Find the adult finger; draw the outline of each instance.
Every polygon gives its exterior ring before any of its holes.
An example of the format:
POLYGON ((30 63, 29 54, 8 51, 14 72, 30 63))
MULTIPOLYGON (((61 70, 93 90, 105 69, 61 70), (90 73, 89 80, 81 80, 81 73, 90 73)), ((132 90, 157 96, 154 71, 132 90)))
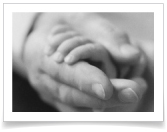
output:
POLYGON ((41 96, 45 101, 49 101, 50 104, 55 105, 57 101, 67 105, 75 107, 79 107, 94 108, 103 108, 103 101, 99 99, 89 95, 77 89, 75 89, 69 86, 56 81, 51 77, 45 74, 42 74, 40 78, 40 82, 41 82, 39 86, 38 87, 38 91, 39 91, 41 96), (42 82, 42 86, 41 84, 42 82))
POLYGON ((133 102, 138 102, 142 97, 142 96, 146 90, 147 86, 145 81, 141 78, 132 78, 132 80, 122 79, 111 79, 111 81, 113 85, 118 92, 118 97, 120 100, 120 101, 124 102, 128 102, 132 103, 133 102))
MULTIPOLYGON (((141 53, 140 54, 140 50, 132 44, 131 43, 129 39, 127 34, 123 32, 119 32, 117 33, 118 32, 114 33, 109 39, 109 37, 108 35, 108 39, 102 41, 105 41, 103 42, 105 47, 107 48, 111 55, 113 59, 117 61, 117 62, 126 63, 134 63, 138 61, 141 53)), ((107 33, 109 34, 109 32, 107 33)))
POLYGON ((85 62, 79 62, 73 65, 69 65, 65 63, 57 63, 53 61, 53 58, 50 58, 46 57, 46 62, 45 62, 42 64, 43 70, 47 73, 52 77, 61 82, 74 88, 76 88, 87 93, 104 100, 109 99, 111 96, 113 91, 113 87, 111 83, 107 77, 101 70, 96 67, 89 64, 85 62))

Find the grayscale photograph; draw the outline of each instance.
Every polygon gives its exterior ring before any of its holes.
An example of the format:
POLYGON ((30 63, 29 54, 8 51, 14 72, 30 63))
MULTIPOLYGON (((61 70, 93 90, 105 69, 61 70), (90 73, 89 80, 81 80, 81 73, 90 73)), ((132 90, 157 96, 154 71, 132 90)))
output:
POLYGON ((12 43, 13 56, 12 87, 12 112, 154 112, 154 12, 30 12, 13 12, 12 17, 13 38, 12 43))

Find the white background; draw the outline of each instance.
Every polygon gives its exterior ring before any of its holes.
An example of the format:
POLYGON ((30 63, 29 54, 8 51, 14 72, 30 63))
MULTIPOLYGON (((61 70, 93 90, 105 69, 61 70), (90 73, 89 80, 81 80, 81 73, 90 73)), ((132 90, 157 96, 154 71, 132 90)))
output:
MULTIPOLYGON (((137 130, 142 131, 144 130, 149 131, 147 130, 156 131, 165 130, 165 126, 163 122, 98 122, 100 123, 90 122, 85 123, 81 122, 73 122, 73 123, 66 122, 60 123, 62 122, 31 122, 25 123, 27 122, 23 122, 21 123, 18 122, 14 123, 3 123, 1 124, 1 128, 4 132, 4 130, 11 131, 15 130, 18 131, 31 131, 36 131, 39 129, 43 131, 49 131, 53 130, 56 131, 61 130, 66 127, 66 131, 70 131, 70 128, 77 131, 87 131, 89 130, 93 131, 97 129, 97 131, 108 131, 113 130, 124 131, 128 130, 129 131, 135 131, 137 130), (87 130, 85 126, 89 127, 88 128, 87 130)), ((162 99, 162 90, 163 84, 162 86, 163 75, 162 66, 162 60, 157 58, 161 58, 161 56, 157 56, 156 57, 157 53, 162 53, 162 48, 161 46, 159 47, 155 47, 155 63, 155 76, 156 74, 155 79, 156 81, 158 78, 157 85, 155 82, 155 87, 159 87, 159 89, 155 92, 157 96, 155 96, 155 112, 154 111, 153 115, 149 113, 143 113, 141 116, 141 113, 136 113, 138 116, 136 120, 144 120, 143 117, 144 117, 151 120, 161 120, 162 104, 160 103, 162 99), (161 64, 161 65, 157 66, 157 64, 161 64), (156 100, 158 97, 160 99, 156 100), (156 106, 160 106, 161 107, 156 107, 156 106)), ((117 10, 116 5, 115 8, 116 10, 122 12, 126 11, 127 12, 131 12, 129 11, 136 12, 142 11, 144 12, 148 11, 151 12, 155 12, 155 16, 160 19, 155 19, 155 36, 160 36, 157 38, 155 38, 155 43, 157 42, 162 43, 162 32, 161 28, 162 24, 161 20, 161 11, 162 10, 157 7, 150 8, 146 7, 142 9, 138 6, 131 8, 125 9, 125 5, 121 5, 123 6, 117 10), (160 21, 158 23, 156 24, 156 20, 160 21), (157 24, 159 23, 161 25, 159 26, 157 24)), ((104 115, 96 115, 95 113, 93 116, 91 112, 90 116, 94 119, 100 119, 104 120, 108 119, 104 117, 112 117, 114 121, 115 120, 120 120, 120 117, 125 120, 130 119, 128 120, 132 120, 135 114, 129 113, 119 113, 119 117, 117 114, 113 114, 116 116, 104 115)), ((19 120, 22 116, 18 114, 12 115, 11 110, 10 100, 11 96, 8 100, 10 101, 6 103, 9 104, 8 109, 5 109, 5 112, 8 112, 8 119, 10 119, 14 118, 19 120)), ((64 118, 66 113, 61 113, 63 114, 58 113, 61 115, 54 115, 58 120, 64 118)), ((26 7, 24 8, 18 8, 13 12, 21 11, 25 10, 26 12, 30 9, 26 9, 26 7)), ((114 8, 102 8, 101 11, 104 11, 104 9, 108 12, 114 10, 114 8)), ((9 54, 9 58, 5 58, 5 62, 7 59, 10 66, 12 62, 11 59, 9 54)), ((39 8, 34 8, 31 8, 32 13, 34 11, 38 11, 41 9, 39 8)), ((8 80, 8 84, 7 88, 10 88, 12 85, 10 81, 12 80, 8 80)), ((91 8, 87 8, 87 11, 95 11, 96 9, 96 8, 91 9, 93 8, 89 7, 91 8)), ((42 6, 41 11, 47 11, 47 8, 42 6)), ((1 55, 2 55, 3 51, 3 48, 1 43, 0 47, 1 51, 1 55)), ((8 53, 12 53, 11 47, 8 47, 8 53)), ((77 119, 71 114, 66 116, 71 116, 71 119, 77 119)), ((9 70, 7 75, 9 75, 9 79, 11 79, 10 77, 11 71, 9 70)), ((50 119, 48 115, 42 115, 46 117, 49 121, 50 119)), ((2 94, 1 99, 2 108, 3 106, 2 98, 3 100, 3 95, 2 94)), ((76 116, 84 119, 84 114, 83 116, 79 115, 76 116)), ((11 38, 11 33, 9 28, 9 38, 11 38)), ((10 10, 12 10, 12 6, 8 11, 10 16, 10 10)), ((85 11, 86 10, 81 8, 77 8, 83 11, 85 11)), ((38 115, 36 116, 38 119, 42 116, 38 115)), ((9 92, 8 96, 11 95, 11 91, 7 91, 9 92)), ((64 12, 63 8, 60 8, 62 12, 64 12)), ((11 43, 11 39, 8 39, 10 44, 11 43)), ((26 118, 30 117, 28 113, 26 118)), ((100 12, 98 7, 97 6, 97 10, 100 12)), ((1 68, 2 71, 0 73, 3 73, 3 69, 1 68)), ((0 87, 3 88, 3 87, 2 83, 0 83, 2 87, 0 87)), ((1 93, 3 94, 3 92, 1 88, 1 93)), ((3 61, 1 56, 0 60, 3 61)), ((6 75, 6 71, 4 71, 5 73, 5 77, 6 75)), ((25 115, 23 115, 23 116, 25 120, 25 115)), ((1 4, 1 9, 3 8, 1 4)), ((2 75, 2 79, 0 79, 2 81, 3 77, 2 75)), ((3 115, 2 111, 1 113, 3 117, 3 115)), ((47 1, 48 3, 51 1, 47 1)), ((2 122, 3 118, 1 118, 2 122)), ((30 2, 32 1, 27 1, 30 2)), ((140 3, 142 2, 141 0, 140 3)), ((64 8, 67 9, 69 8, 64 8)), ((6 50, 5 53, 6 55, 6 50)), ((165 89, 164 90, 166 93, 165 89)), ((6 94, 5 97, 7 96, 6 94)), ((40 113, 43 114, 45 113, 40 113)))

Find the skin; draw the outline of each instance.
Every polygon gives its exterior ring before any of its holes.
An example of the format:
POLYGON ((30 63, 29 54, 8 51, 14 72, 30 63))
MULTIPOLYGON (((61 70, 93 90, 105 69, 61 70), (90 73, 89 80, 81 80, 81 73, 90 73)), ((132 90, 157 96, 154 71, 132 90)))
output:
POLYGON ((85 62, 79 62, 71 66, 70 66, 65 63, 56 63, 52 57, 46 56, 45 51, 48 45, 48 41, 47 36, 51 28, 55 23, 64 22, 76 28, 76 30, 86 36, 94 42, 103 44, 109 51, 111 55, 116 63, 133 65, 138 64, 140 57, 140 50, 129 44, 129 40, 126 35, 120 31, 115 30, 115 28, 104 20, 93 14, 91 14, 92 16, 85 14, 78 14, 72 13, 72 15, 67 13, 68 14, 46 14, 42 15, 36 23, 35 28, 28 37, 24 49, 23 58, 26 69, 27 76, 30 82, 39 93, 42 99, 53 106, 55 106, 62 111, 90 111, 92 108, 97 109, 104 109, 108 108, 113 109, 119 106, 116 111, 135 111, 139 104, 139 100, 134 100, 136 97, 140 99, 144 93, 146 89, 146 85, 140 85, 145 81, 141 78, 137 78, 133 77, 130 84, 127 79, 121 80, 126 87, 119 86, 120 83, 114 81, 109 79, 102 71, 95 67, 85 62), (99 98, 90 88, 93 84, 97 84, 97 83, 102 85, 104 89, 105 94, 105 98, 99 98), (96 26, 91 25, 92 17, 97 20, 96 26), (108 25, 108 27, 104 26, 100 26, 100 28, 96 28, 100 23, 105 23, 102 25, 108 25), (122 102, 120 99, 123 98, 127 98, 127 102, 122 102), (113 86, 117 90, 113 92, 113 86), (129 92, 129 88, 131 88, 133 92, 129 92), (78 28, 82 25, 83 27, 82 29, 78 28), (92 76, 87 76, 89 72, 92 76), (91 30, 88 28, 88 22, 91 30), (118 96, 112 96, 114 95, 120 95, 118 96), (96 32, 96 35, 93 33, 96 32), (85 20, 83 23, 83 19, 85 20))
POLYGON ((80 35, 75 31, 71 29, 70 28, 68 25, 58 24, 52 29, 48 36, 49 45, 48 46, 46 49, 46 54, 49 56, 53 56, 54 60, 58 63, 62 63, 63 61, 71 65, 79 61, 86 59, 90 61, 99 62, 101 63, 101 65, 100 69, 104 71, 106 75, 110 78, 115 78, 116 76, 116 70, 113 63, 111 63, 111 59, 110 59, 108 51, 100 44, 97 44, 92 42, 88 39, 80 35))
MULTIPOLYGON (((80 35, 75 31, 68 26, 69 25, 62 24, 58 24, 53 27, 53 28, 48 36, 49 45, 47 51, 46 49, 46 53, 48 56, 52 56, 53 59, 58 63, 66 62, 66 63, 71 65, 81 61, 84 59, 88 59, 95 62, 101 62, 102 66, 98 68, 103 71, 112 82, 112 84, 118 88, 114 90, 121 91, 122 89, 127 96, 125 96, 122 94, 118 94, 118 99, 119 97, 122 102, 128 102, 132 97, 128 96, 129 93, 132 92, 131 87, 136 87, 132 80, 116 78, 116 69, 112 62, 110 58, 107 50, 100 44, 93 43, 89 40, 80 35), (129 88, 128 91, 124 89, 129 88)), ((137 103, 137 101, 142 98, 140 97, 136 94, 136 96, 133 96, 133 98, 137 103)), ((86 92, 90 90, 91 86, 89 86, 88 89, 83 88, 79 89, 82 91, 82 90, 86 92)), ((140 65, 140 67, 135 69, 138 73, 141 72, 141 66, 142 68, 144 67, 140 65)), ((103 109, 95 109, 95 111, 103 111, 103 109)), ((112 96, 108 96, 110 97, 104 99, 108 99, 112 96)), ((124 77, 128 73, 123 73, 125 74, 124 77)), ((93 92, 89 91, 91 92, 93 96, 93 92)), ((136 73, 132 72, 136 75, 136 73)), ((86 77, 89 76, 88 74, 86 77)))

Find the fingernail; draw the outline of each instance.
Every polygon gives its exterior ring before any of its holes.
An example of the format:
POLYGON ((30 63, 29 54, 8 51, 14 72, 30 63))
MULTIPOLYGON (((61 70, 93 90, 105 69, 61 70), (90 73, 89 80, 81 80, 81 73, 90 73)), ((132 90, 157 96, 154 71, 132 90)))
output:
POLYGON ((56 52, 55 56, 54 57, 55 61, 57 62, 61 62, 63 60, 63 56, 60 52, 56 52))
POLYGON ((127 89, 124 89, 121 91, 120 92, 118 95, 119 98, 121 102, 125 102, 134 103, 138 101, 139 99, 138 95, 130 88, 125 88, 127 89))
POLYGON ((92 87, 93 92, 94 91, 97 96, 103 99, 105 98, 105 93, 102 85, 100 84, 93 84, 92 87))
POLYGON ((125 55, 139 55, 140 51, 136 48, 135 47, 130 45, 131 44, 127 45, 129 44, 124 44, 123 46, 122 44, 120 51, 121 49, 121 52, 125 55))
POLYGON ((68 63, 72 63, 74 60, 74 56, 70 55, 69 55, 65 58, 65 62, 68 63))

